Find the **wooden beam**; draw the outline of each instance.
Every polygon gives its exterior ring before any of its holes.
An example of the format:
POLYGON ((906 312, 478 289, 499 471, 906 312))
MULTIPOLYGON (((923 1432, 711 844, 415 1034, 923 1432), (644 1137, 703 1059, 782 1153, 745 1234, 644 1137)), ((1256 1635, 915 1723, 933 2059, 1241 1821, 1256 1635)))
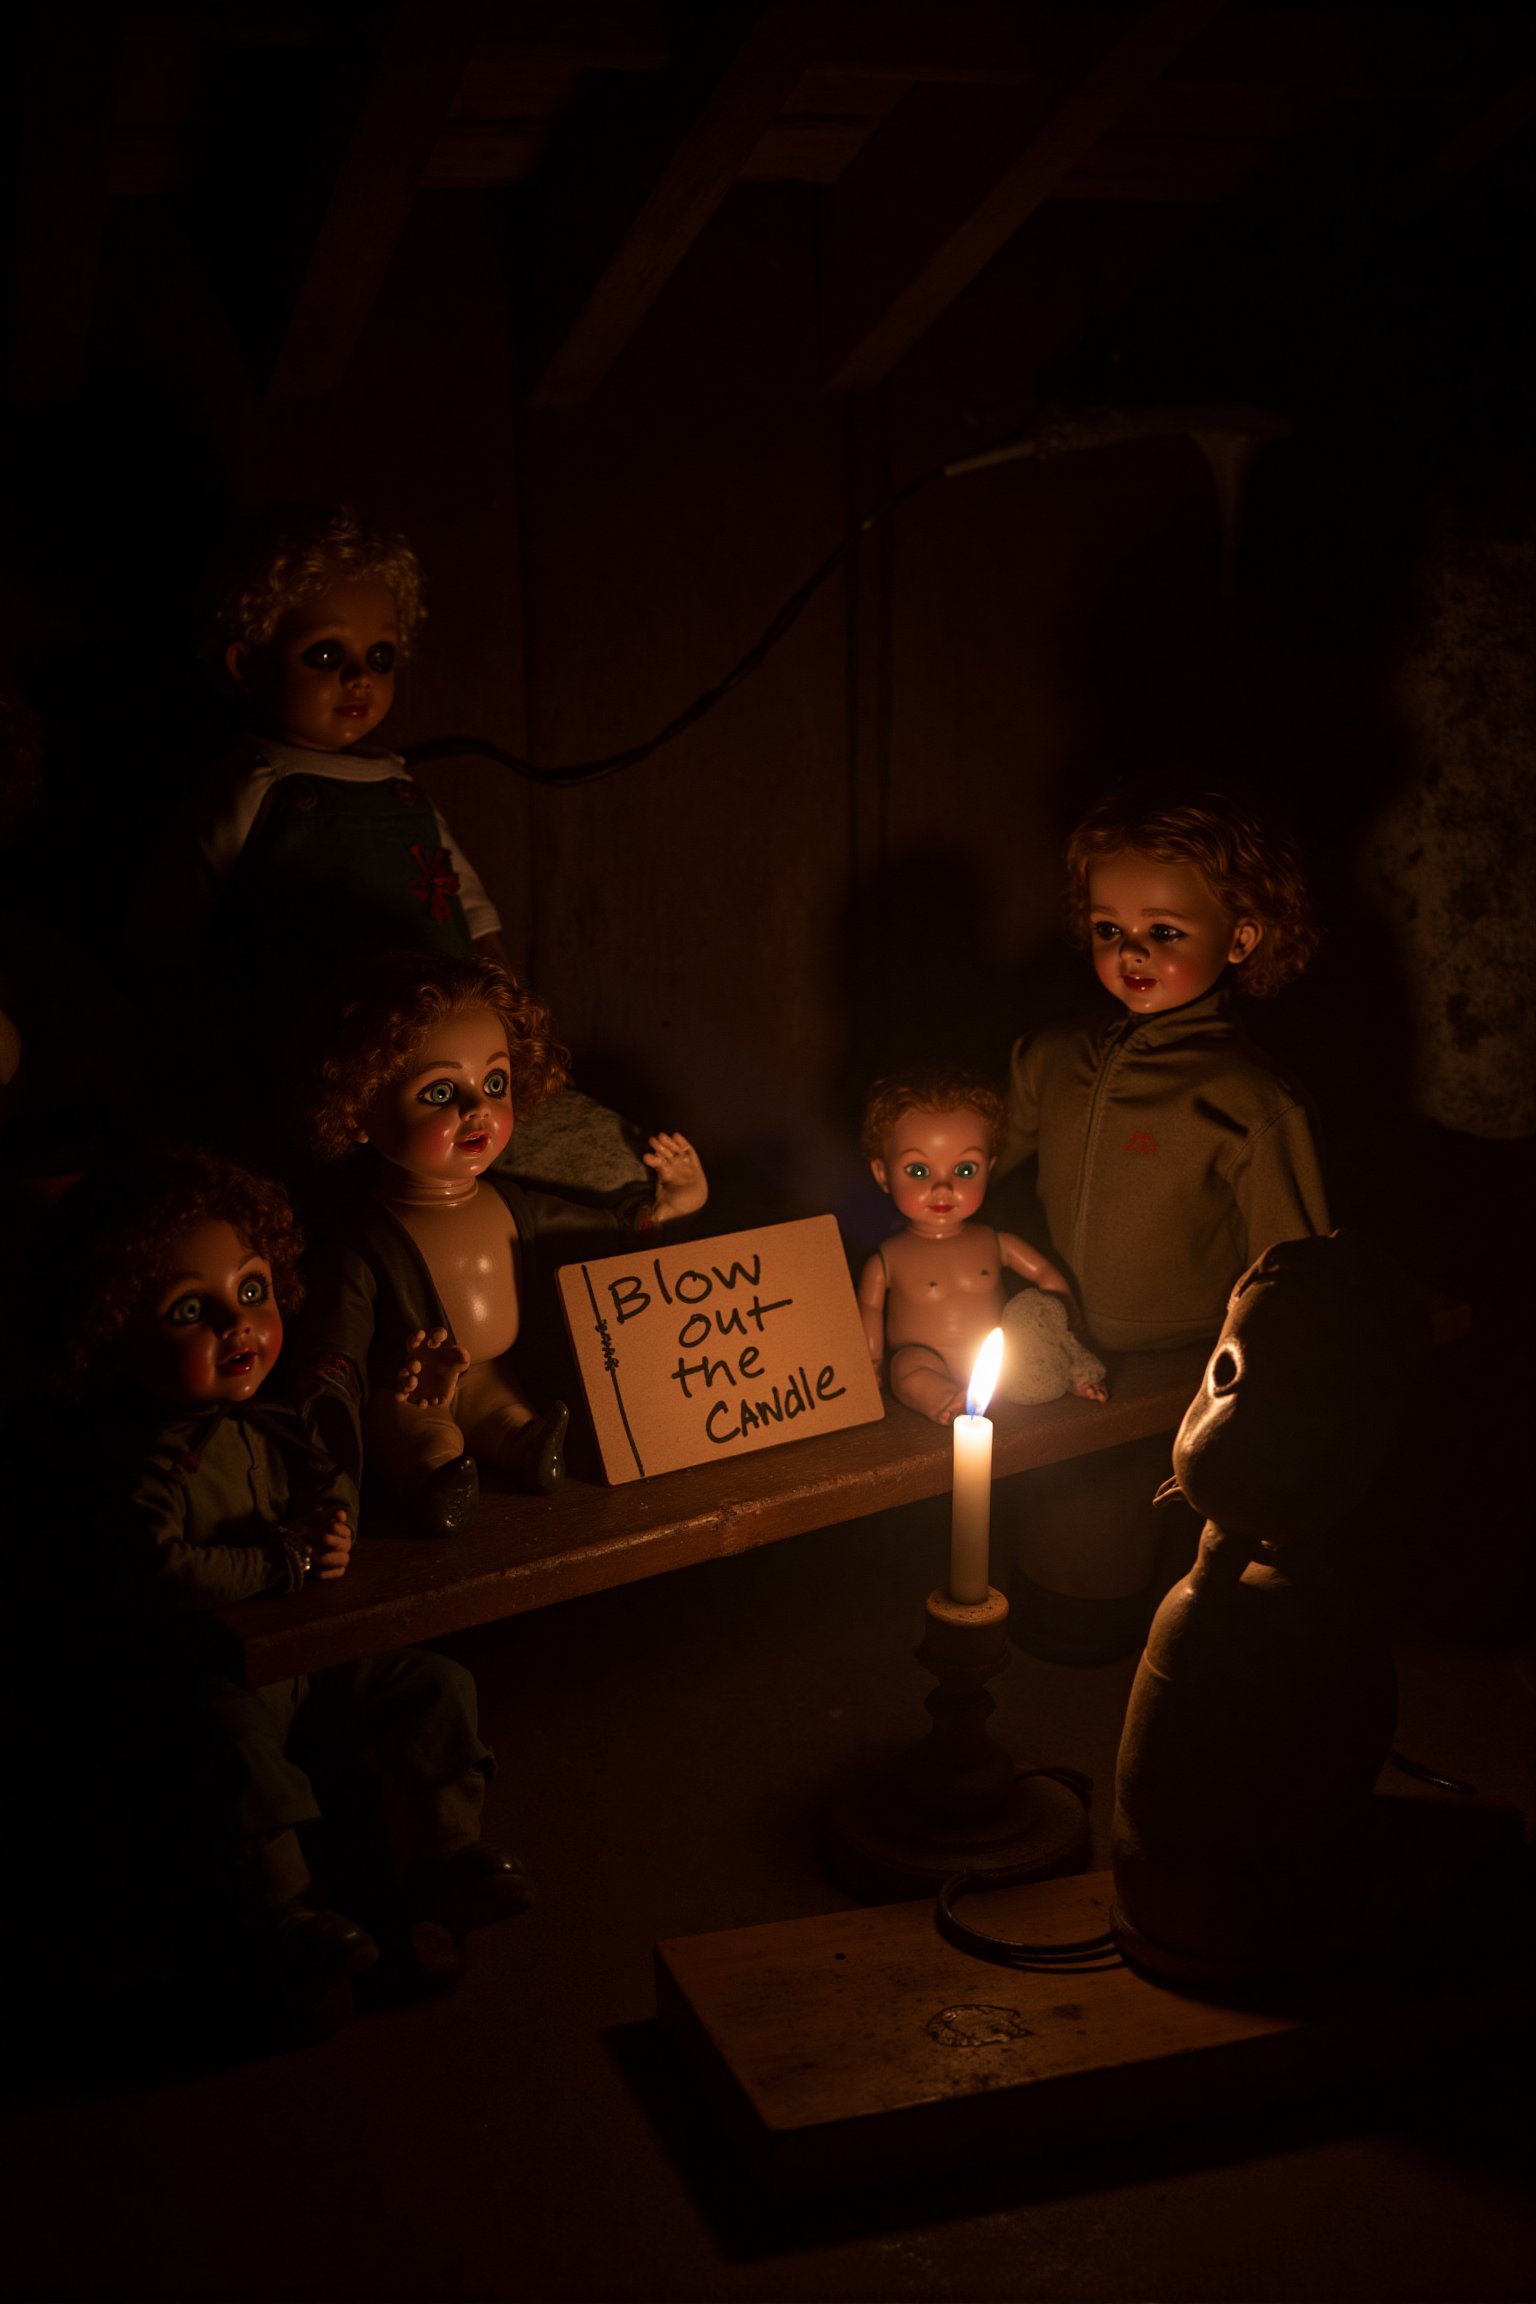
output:
POLYGON ((116 17, 84 9, 37 7, 33 12, 17 180, 11 379, 12 396, 23 402, 54 402, 76 398, 84 382, 107 205, 107 178, 119 76, 120 38, 116 17))
POLYGON ((1443 189, 1479 167, 1525 128, 1536 114, 1536 73, 1530 72, 1469 120, 1437 149, 1430 163, 1431 178, 1443 189))
POLYGON ((1218 13, 1223 0, 1153 0, 1057 99, 1008 90, 916 88, 855 164, 833 206, 827 305, 831 345, 827 383, 831 390, 872 390, 1032 214, 1092 152, 1099 139, 1138 101, 1218 13))
POLYGON ((813 11, 796 0, 770 0, 750 14, 735 44, 678 60, 657 88, 644 90, 621 122, 605 125, 598 150, 567 156, 559 205, 540 219, 542 259, 527 330, 530 404, 541 407, 579 405, 590 399, 733 184, 799 78, 812 36, 813 11))
POLYGON ((282 400, 316 397, 340 386, 453 105, 480 27, 482 11, 468 0, 402 0, 377 59, 299 287, 270 384, 271 395, 282 400))

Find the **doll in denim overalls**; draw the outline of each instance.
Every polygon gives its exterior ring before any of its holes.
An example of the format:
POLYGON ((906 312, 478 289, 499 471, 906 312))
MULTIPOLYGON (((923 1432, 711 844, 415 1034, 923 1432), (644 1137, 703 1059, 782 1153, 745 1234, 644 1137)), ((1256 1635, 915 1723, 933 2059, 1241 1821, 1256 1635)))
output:
MULTIPOLYGON (((141 945, 185 1012, 213 1017, 239 1050, 223 1099, 239 1116, 241 1146, 261 1143, 282 1103, 296 1023, 327 1002, 331 981, 368 951, 407 948, 445 958, 507 961, 498 913, 449 826, 400 757, 375 742, 422 616, 420 565, 406 540, 369 530, 343 508, 272 537, 225 592, 216 615, 223 668, 248 703, 251 728, 220 761, 169 838, 138 908, 141 945)), ((649 1182, 614 1115, 567 1091, 550 1133, 568 1147, 562 1173, 543 1173, 534 1139, 519 1145, 519 1172, 602 1197, 649 1182)))

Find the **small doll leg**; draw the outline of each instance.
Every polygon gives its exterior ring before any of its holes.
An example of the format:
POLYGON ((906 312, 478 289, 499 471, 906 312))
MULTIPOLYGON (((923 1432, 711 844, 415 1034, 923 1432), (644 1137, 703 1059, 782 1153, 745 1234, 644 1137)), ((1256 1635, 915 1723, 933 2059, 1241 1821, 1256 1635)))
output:
POLYGON ((339 1986, 376 1964, 379 1949, 357 1922, 311 1900, 311 1876, 297 1828, 317 1821, 320 1813, 309 1778, 288 1753, 289 1737, 308 1685, 299 1679, 252 1691, 215 1682, 201 1709, 215 1748, 212 1757, 219 1802, 231 1809, 238 1836, 237 1884, 249 1923, 267 1943, 302 1994, 339 1986))
POLYGON ((964 1407, 965 1387, 957 1384, 941 1355, 931 1346, 913 1343, 895 1346, 890 1352, 887 1369, 887 1384, 894 1397, 935 1422, 948 1425, 964 1407))
POLYGON ((565 1477, 563 1450, 570 1414, 564 1402, 555 1401, 541 1416, 533 1410, 504 1359, 472 1366, 460 1380, 456 1407, 466 1444, 476 1455, 505 1471, 528 1493, 552 1493, 565 1477))
POLYGON ((367 1473, 404 1498, 420 1533, 444 1537, 469 1524, 478 1505, 478 1479, 457 1417, 459 1401, 452 1411, 404 1403, 381 1389, 371 1395, 365 1415, 365 1461, 367 1473))
POLYGON ((486 1782, 495 1769, 494 1757, 479 1736, 477 1694, 473 1677, 460 1663, 431 1651, 405 1648, 318 1675, 311 1710, 313 1725, 332 1741, 370 1751, 403 1801, 410 1856, 403 1892, 411 1918, 436 1920, 457 1932, 516 1916, 533 1902, 533 1887, 523 1860, 512 1851, 480 1839, 486 1782))

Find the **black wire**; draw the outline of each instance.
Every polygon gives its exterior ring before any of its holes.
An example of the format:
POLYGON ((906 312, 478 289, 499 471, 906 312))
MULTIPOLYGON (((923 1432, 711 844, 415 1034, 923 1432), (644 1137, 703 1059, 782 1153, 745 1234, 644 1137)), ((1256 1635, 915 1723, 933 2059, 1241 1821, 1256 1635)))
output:
POLYGON ((957 1917, 953 1907, 960 1898, 978 1890, 1002 1885, 1000 1878, 960 1871, 945 1881, 939 1891, 934 1915, 939 1934, 958 1949, 994 1964, 1055 1975, 1068 1975, 1104 1972, 1124 1965, 1112 1930, 1087 1939, 1053 1944, 1039 1944, 999 1937, 971 1927, 957 1917))
POLYGON ((887 496, 830 550, 809 577, 787 598, 765 630, 724 677, 645 741, 594 760, 550 769, 541 768, 523 756, 479 737, 453 736, 435 739, 406 749, 404 759, 412 766, 444 757, 485 756, 533 783, 556 787, 593 783, 641 762, 693 726, 747 678, 794 625, 819 588, 854 549, 880 523, 945 473, 948 467, 938 464, 887 496))

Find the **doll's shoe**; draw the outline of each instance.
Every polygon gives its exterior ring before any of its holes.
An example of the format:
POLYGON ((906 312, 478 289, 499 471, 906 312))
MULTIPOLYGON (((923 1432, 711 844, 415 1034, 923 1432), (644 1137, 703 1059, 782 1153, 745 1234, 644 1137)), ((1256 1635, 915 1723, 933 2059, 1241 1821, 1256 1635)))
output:
POLYGON ((314 1905, 297 1896, 271 1912, 272 1942, 282 1963, 296 1974, 317 1980, 349 1981, 373 1967, 380 1957, 376 1942, 358 1923, 327 1907, 314 1905))
POLYGON ((556 1400, 544 1414, 522 1429, 499 1454, 497 1462, 521 1491, 532 1494, 552 1494, 565 1479, 564 1447, 569 1421, 569 1410, 565 1403, 556 1400))
POLYGON ((474 1458, 467 1453, 434 1469, 413 1500, 413 1518, 420 1534, 435 1537, 448 1537, 460 1532, 470 1524, 477 1513, 479 1498, 478 1474, 474 1458))
POLYGON ((521 1858, 515 1852, 488 1842, 474 1842, 439 1860, 419 1861, 406 1877, 405 1893, 409 1910, 420 1919, 438 1921, 458 1933, 499 1923, 527 1911, 536 1897, 533 1882, 521 1858))

